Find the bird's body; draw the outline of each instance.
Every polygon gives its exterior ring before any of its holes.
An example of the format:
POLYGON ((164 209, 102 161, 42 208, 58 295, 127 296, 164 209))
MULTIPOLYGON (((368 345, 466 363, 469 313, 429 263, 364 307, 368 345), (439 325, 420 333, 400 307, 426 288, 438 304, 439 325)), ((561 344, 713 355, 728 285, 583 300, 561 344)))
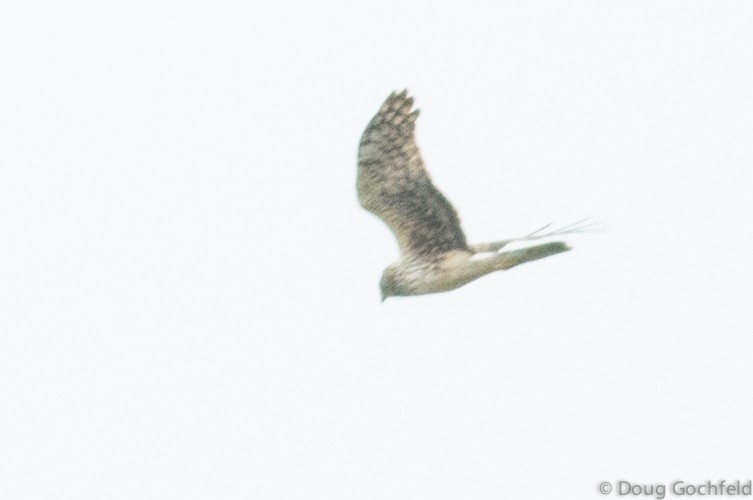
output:
MULTIPOLYGON (((499 252, 510 240, 474 245, 469 245, 461 228, 459 217, 450 203, 432 183, 417 147, 414 133, 418 110, 412 111, 413 99, 404 91, 390 95, 364 131, 359 146, 357 184, 358 197, 362 206, 382 219, 394 232, 400 246, 401 258, 386 268, 382 276, 381 285, 383 297, 427 294, 452 290, 494 271, 507 269, 526 262, 569 250, 564 242, 552 242, 507 252, 499 252)), ((533 233, 521 239, 536 239, 578 230, 570 227, 546 234, 533 233)))

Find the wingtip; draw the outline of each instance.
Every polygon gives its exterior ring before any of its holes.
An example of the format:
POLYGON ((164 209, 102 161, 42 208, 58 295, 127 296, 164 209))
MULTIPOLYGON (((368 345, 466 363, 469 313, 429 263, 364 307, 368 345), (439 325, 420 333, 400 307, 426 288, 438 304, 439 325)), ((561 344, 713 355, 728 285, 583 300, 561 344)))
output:
POLYGON ((379 113, 396 113, 401 115, 411 123, 415 122, 418 115, 418 110, 412 110, 414 102, 413 96, 409 96, 407 87, 401 91, 392 91, 380 108, 379 113))
POLYGON ((394 89, 390 94, 387 99, 388 101, 397 99, 402 101, 407 100, 411 100, 411 103, 413 98, 410 94, 408 89, 406 87, 400 91, 394 89))

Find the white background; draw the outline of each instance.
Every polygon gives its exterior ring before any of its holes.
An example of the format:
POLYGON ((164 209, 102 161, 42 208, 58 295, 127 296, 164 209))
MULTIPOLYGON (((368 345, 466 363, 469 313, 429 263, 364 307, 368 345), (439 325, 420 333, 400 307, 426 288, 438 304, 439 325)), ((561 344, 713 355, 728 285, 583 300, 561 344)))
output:
POLYGON ((0 499, 414 499, 599 498, 599 481, 661 482, 750 479, 753 474, 751 194, 753 186, 753 4, 740 1, 597 1, 555 2, 290 2, 4 2, 0 14, 0 499), (608 221, 609 232, 569 236, 575 251, 487 277, 451 293, 378 302, 381 270, 398 255, 389 230, 357 205, 354 157, 362 129, 390 91, 408 86, 422 112, 416 134, 435 182, 457 207, 471 242, 522 235, 548 222, 568 223, 587 216, 608 221))

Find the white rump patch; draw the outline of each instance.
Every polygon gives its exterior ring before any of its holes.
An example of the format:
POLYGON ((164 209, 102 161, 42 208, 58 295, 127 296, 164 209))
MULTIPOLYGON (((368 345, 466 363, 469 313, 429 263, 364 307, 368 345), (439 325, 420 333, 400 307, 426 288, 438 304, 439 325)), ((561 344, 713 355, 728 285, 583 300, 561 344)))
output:
POLYGON ((526 248, 555 241, 563 241, 563 237, 555 235, 537 239, 535 241, 523 239, 517 240, 512 241, 503 247, 500 252, 515 250, 526 248))
POLYGON ((498 254, 496 253, 498 252, 483 252, 479 253, 476 253, 471 256, 469 260, 474 261, 484 260, 492 257, 498 254))

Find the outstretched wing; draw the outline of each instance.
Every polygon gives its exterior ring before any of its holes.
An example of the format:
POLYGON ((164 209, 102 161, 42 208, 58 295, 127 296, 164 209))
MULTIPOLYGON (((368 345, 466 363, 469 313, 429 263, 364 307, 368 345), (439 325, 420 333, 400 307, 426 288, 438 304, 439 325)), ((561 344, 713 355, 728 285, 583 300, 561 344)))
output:
POLYGON ((405 90, 398 94, 392 93, 368 125, 362 136, 359 148, 357 186, 359 200, 362 206, 382 219, 396 235, 402 255, 416 255, 425 259, 455 249, 467 250, 467 244, 456 212, 450 203, 433 184, 425 168, 415 141, 414 131, 418 110, 411 111, 413 100, 405 90))

